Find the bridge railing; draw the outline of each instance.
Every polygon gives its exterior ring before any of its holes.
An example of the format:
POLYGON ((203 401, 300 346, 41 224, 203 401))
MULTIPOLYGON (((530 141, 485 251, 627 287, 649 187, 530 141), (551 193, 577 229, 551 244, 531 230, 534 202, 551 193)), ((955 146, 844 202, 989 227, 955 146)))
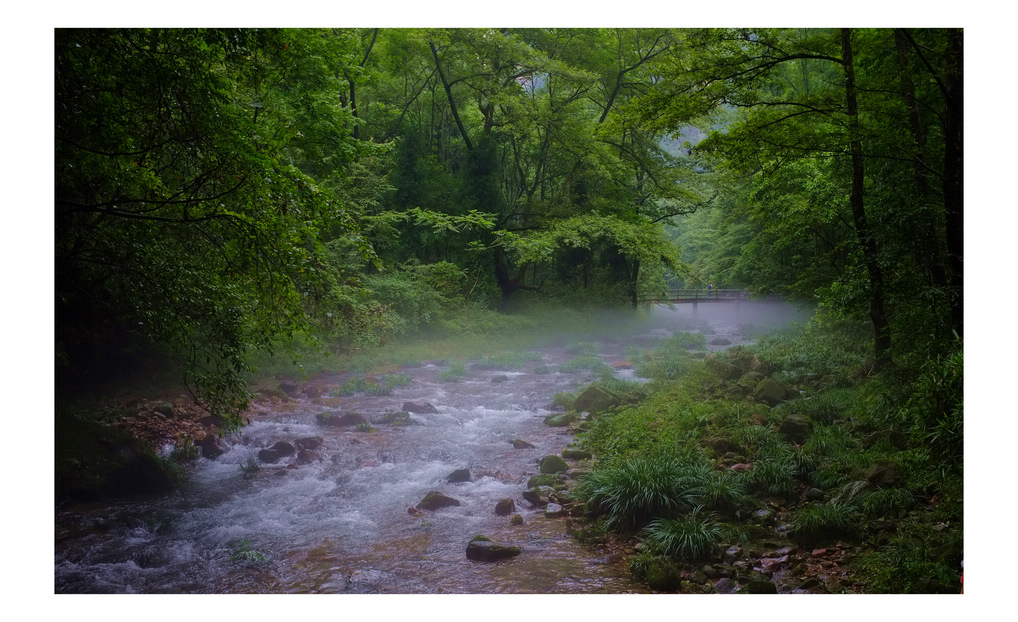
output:
POLYGON ((728 289, 674 289, 659 295, 653 295, 640 297, 640 302, 653 303, 674 303, 708 301, 731 301, 750 300, 750 294, 742 290, 728 289))

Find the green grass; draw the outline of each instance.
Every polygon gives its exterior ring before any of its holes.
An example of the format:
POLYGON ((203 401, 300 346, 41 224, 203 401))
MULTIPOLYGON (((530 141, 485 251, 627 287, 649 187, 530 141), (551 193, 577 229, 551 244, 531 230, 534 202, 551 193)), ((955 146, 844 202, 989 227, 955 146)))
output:
POLYGON ((439 378, 444 381, 454 381, 459 380, 467 376, 468 373, 465 364, 461 361, 451 361, 448 364, 446 369, 439 374, 439 378))
POLYGON ((701 507, 696 507, 689 515, 674 519, 659 519, 651 522, 646 528, 646 541, 667 555, 684 561, 695 562, 708 559, 721 542, 724 531, 720 525, 700 516, 701 507))
POLYGON ((539 361, 543 358, 539 352, 504 352, 496 354, 486 355, 472 365, 475 369, 500 370, 511 370, 520 369, 530 362, 539 361))

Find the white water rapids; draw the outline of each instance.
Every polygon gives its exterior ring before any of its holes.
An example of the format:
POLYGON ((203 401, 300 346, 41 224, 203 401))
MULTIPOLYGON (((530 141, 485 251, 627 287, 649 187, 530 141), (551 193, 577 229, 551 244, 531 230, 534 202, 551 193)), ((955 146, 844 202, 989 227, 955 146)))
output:
MULTIPOLYGON (((511 371, 471 369, 465 378, 449 382, 438 377, 446 365, 434 362, 400 370, 414 380, 385 396, 305 399, 253 409, 250 423, 217 460, 199 459, 191 469, 189 483, 171 494, 111 502, 61 506, 56 511, 55 593, 617 593, 646 591, 630 579, 626 568, 601 552, 584 547, 566 532, 566 518, 549 519, 521 497, 542 456, 560 453, 573 439, 565 429, 543 425, 554 394, 574 390, 593 380, 588 372, 565 373, 558 367, 573 356, 560 348, 535 349, 542 357, 511 371), (407 401, 432 403, 438 412, 411 414, 414 425, 372 424, 373 431, 321 425, 314 419, 319 412, 340 410, 361 413, 371 419, 399 411, 407 401), (276 443, 320 436, 324 442, 311 464, 298 464, 292 457, 251 470, 259 451, 276 443), (468 541, 478 533, 523 550, 519 557, 496 563, 472 562, 464 556, 468 541), (407 511, 433 489, 460 501, 461 505, 416 515, 407 511), (517 525, 493 512, 497 501, 511 497, 525 524, 517 525), (471 470, 470 482, 447 483, 447 475, 462 467, 471 470), (512 440, 523 439, 535 448, 516 449, 512 440)), ((600 343, 600 356, 608 365, 623 361, 626 341, 622 336, 600 343)), ((714 334, 742 343, 737 321, 712 322, 714 334)), ((672 335, 673 325, 659 324, 641 335, 631 336, 644 343, 672 335)), ((322 389, 334 388, 352 375, 320 379, 322 389)), ((683 318, 682 312, 664 311, 663 317, 683 318)), ((620 377, 635 378, 632 371, 620 371, 620 377)))

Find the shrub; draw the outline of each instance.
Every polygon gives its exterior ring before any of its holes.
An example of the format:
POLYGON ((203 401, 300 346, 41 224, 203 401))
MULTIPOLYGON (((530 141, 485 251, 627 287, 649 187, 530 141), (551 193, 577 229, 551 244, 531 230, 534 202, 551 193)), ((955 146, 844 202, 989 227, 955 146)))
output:
POLYGON ((451 361, 448 365, 446 370, 445 370, 439 374, 439 378, 444 381, 452 381, 460 379, 466 376, 467 372, 465 364, 460 361, 451 361))
POLYGON ((605 516, 605 527, 618 530, 637 530, 653 518, 675 516, 691 508, 694 492, 688 467, 676 459, 663 457, 643 457, 599 469, 588 474, 577 487, 577 496, 585 501, 588 509, 596 514, 605 516))
POLYGON ((817 542, 833 538, 850 535, 854 532, 856 523, 855 512, 852 506, 834 501, 824 503, 816 503, 805 506, 798 511, 793 519, 790 534, 799 540, 810 543, 817 542))
POLYGON ((659 519, 652 522, 646 528, 646 541, 666 555, 690 562, 702 561, 710 556, 721 541, 723 532, 721 526, 699 516, 701 507, 697 507, 689 515, 675 519, 659 519))

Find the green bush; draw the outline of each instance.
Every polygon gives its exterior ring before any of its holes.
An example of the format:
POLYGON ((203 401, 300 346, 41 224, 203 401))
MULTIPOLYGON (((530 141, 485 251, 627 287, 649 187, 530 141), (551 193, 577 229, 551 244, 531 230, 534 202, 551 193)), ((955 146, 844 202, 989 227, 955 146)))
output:
POLYGON ((595 470, 582 479, 576 490, 577 497, 585 501, 587 509, 600 516, 604 516, 606 527, 622 531, 637 530, 654 518, 675 516, 692 508, 695 493, 688 466, 676 459, 659 456, 638 458, 595 470))
POLYGON ((789 533, 795 538, 808 543, 814 543, 838 537, 850 536, 855 532, 857 522, 856 513, 852 505, 831 501, 826 503, 815 503, 807 505, 797 511, 792 521, 792 527, 789 533))
POLYGON ((646 541, 666 555, 690 562, 701 561, 710 557, 722 540, 723 531, 720 525, 711 522, 707 519, 701 519, 699 513, 702 508, 696 507, 689 515, 674 519, 659 519, 651 522, 646 529, 646 541))
POLYGON ((467 375, 466 365, 461 361, 450 361, 446 370, 445 370, 439 374, 439 378, 444 381, 453 381, 461 379, 467 375))

